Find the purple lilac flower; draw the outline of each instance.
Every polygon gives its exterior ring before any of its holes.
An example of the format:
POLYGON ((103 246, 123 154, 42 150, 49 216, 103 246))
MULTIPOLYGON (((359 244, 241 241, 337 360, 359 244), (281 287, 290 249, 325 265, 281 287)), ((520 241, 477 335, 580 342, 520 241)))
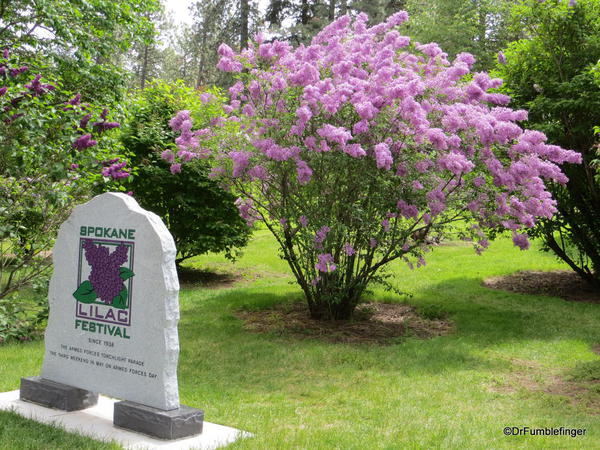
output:
POLYGON ((335 271, 337 267, 334 263, 333 256, 329 253, 325 254, 318 254, 318 262, 315 266, 320 272, 327 273, 335 271))
POLYGON ((80 104, 81 94, 77 93, 73 98, 68 101, 68 104, 75 106, 80 104))
POLYGON ((268 173, 266 169, 262 166, 261 165, 257 165, 248 170, 248 173, 251 178, 252 179, 267 180, 268 178, 268 173))
POLYGON ((212 94, 208 93, 203 93, 201 94, 200 95, 200 99, 202 103, 207 103, 211 101, 214 97, 212 94))
POLYGON ((126 168, 127 162, 123 162, 118 158, 108 161, 109 166, 103 168, 102 175, 106 177, 110 177, 114 179, 118 179, 125 178, 129 177, 130 175, 126 168))
POLYGON ((312 176, 313 172, 312 170, 305 161, 299 159, 296 161, 297 169, 297 179, 300 184, 307 184, 310 180, 312 176))
POLYGON ((161 158, 167 162, 172 163, 174 162, 175 158, 175 154, 170 150, 164 150, 161 154, 161 158))
POLYGON ((35 77, 31 82, 25 85, 25 89, 26 88, 31 91, 33 96, 37 96, 41 95, 44 91, 44 89, 41 82, 40 83, 41 75, 39 74, 35 76, 35 77))
POLYGON ((92 116, 91 114, 85 114, 87 115, 83 116, 81 120, 79 125, 81 129, 86 129, 89 122, 92 116))
POLYGON ((522 250, 527 250, 530 246, 530 245, 527 234, 521 233, 513 232, 512 239, 514 244, 520 248, 522 250))
POLYGON ((232 175, 235 177, 240 177, 244 172, 247 167, 248 167, 250 158, 253 155, 249 152, 241 151, 231 152, 231 158, 233 162, 233 171, 232 175))
POLYGON ((105 121, 101 122, 94 122, 93 127, 100 133, 104 132, 108 130, 120 127, 120 124, 117 122, 108 122, 105 121))
POLYGON ((259 216, 257 212, 254 208, 254 202, 250 199, 246 199, 238 198, 235 203, 238 209, 240 215, 246 222, 248 226, 252 226, 256 220, 258 220, 259 216))
POLYGON ((378 143, 380 144, 375 145, 374 150, 377 168, 381 169, 390 170, 393 163, 392 155, 387 144, 383 143, 378 143))
POLYGON ((314 239, 316 244, 321 245, 325 240, 327 236, 331 229, 327 226, 322 226, 317 232, 314 239))
POLYGON ((91 134, 85 134, 77 139, 77 140, 71 145, 78 150, 83 150, 96 145, 97 141, 92 139, 92 138, 91 134))

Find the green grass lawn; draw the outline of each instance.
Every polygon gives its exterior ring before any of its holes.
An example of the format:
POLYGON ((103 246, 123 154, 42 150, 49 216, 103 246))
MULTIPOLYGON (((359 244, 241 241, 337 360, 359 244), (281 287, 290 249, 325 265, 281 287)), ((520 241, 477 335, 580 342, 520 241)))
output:
MULTIPOLYGON (((530 269, 545 270, 563 268, 553 257, 533 250, 523 252, 513 247, 509 239, 497 240, 481 257, 463 243, 437 247, 428 259, 428 266, 412 271, 402 264, 393 265, 396 286, 414 295, 408 299, 377 291, 373 299, 384 301, 405 301, 418 307, 445 312, 454 325, 453 334, 428 340, 407 337, 390 346, 335 344, 310 339, 300 340, 273 334, 249 334, 232 312, 241 307, 256 309, 300 297, 284 262, 278 259, 276 247, 267 233, 259 230, 245 254, 234 266, 219 256, 196 257, 190 265, 219 272, 243 273, 243 280, 222 289, 183 285, 180 297, 181 306, 179 383, 182 403, 205 410, 206 420, 248 430, 256 436, 233 444, 232 449, 323 448, 357 449, 394 448, 600 448, 600 383, 589 379, 599 376, 600 358, 590 348, 600 342, 600 304, 568 302, 555 298, 496 291, 480 286, 484 278, 530 269), (533 436, 507 437, 502 434, 505 426, 586 428, 586 436, 533 436)), ((8 413, 0 413, 0 448, 115 448, 44 427, 8 413)), ((43 342, 0 346, 0 391, 17 390, 20 377, 39 374, 42 362, 43 342)))

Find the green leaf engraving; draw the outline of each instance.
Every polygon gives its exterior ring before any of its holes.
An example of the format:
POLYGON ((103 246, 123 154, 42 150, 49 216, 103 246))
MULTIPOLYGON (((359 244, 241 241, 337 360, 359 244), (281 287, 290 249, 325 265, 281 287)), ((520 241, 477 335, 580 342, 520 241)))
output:
POLYGON ((119 271, 119 275, 122 280, 126 280, 134 276, 135 275, 133 271, 126 267, 120 267, 119 271))
POLYGON ((86 303, 92 303, 97 299, 97 295, 90 281, 86 280, 86 281, 82 282, 73 295, 79 302, 86 303))
POLYGON ((112 304, 111 306, 120 309, 125 309, 127 308, 128 294, 127 288, 123 285, 123 286, 119 294, 113 299, 112 304))

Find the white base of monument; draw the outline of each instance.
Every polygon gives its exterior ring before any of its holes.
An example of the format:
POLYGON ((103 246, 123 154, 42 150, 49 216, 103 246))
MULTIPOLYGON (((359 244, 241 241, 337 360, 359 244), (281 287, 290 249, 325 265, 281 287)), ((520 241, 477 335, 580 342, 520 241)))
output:
POLYGON ((100 395, 97 405, 80 411, 67 412, 49 408, 19 400, 19 390, 7 392, 0 393, 0 410, 13 411, 22 416, 39 422, 58 426, 68 431, 87 436, 102 441, 115 441, 127 449, 159 449, 163 450, 172 449, 182 450, 193 449, 212 450, 230 444, 240 438, 253 436, 250 433, 205 421, 202 434, 188 438, 171 441, 165 441, 114 427, 113 422, 113 411, 116 400, 100 395))

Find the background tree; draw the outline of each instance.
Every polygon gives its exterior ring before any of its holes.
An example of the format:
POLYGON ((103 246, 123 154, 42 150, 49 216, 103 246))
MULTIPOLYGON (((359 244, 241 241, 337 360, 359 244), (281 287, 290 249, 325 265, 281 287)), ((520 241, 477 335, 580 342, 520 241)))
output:
POLYGON ((554 144, 579 151, 583 159, 582 165, 567 165, 564 169, 570 180, 566 186, 551 184, 550 188, 558 203, 558 213, 553 220, 543 220, 537 228, 537 234, 544 239, 546 246, 589 283, 600 287, 600 185, 594 175, 593 159, 597 158, 595 145, 594 126, 598 125, 600 106, 600 87, 594 80, 593 67, 600 58, 600 3, 593 0, 583 0, 572 2, 554 0, 541 3, 533 0, 520 3, 514 10, 516 23, 526 31, 528 38, 512 43, 506 51, 506 65, 500 65, 498 72, 505 81, 505 89, 512 97, 515 105, 529 109, 529 126, 544 132, 554 144))
POLYGON ((248 44, 249 34, 249 21, 250 11, 249 0, 240 0, 240 51, 246 48, 248 44))
POLYGON ((269 25, 270 32, 280 40, 286 40, 295 45, 302 43, 308 43, 312 37, 328 23, 331 15, 335 17, 336 7, 336 1, 332 0, 327 1, 323 0, 312 1, 304 0, 272 0, 267 7, 265 18, 269 25))
POLYGON ((193 32, 188 48, 192 48, 195 71, 195 87, 224 82, 215 68, 217 60, 216 49, 220 42, 225 42, 237 48, 240 42, 239 9, 239 3, 222 0, 212 0, 194 3, 191 9, 194 21, 192 27, 193 32))
POLYGON ((125 75, 122 69, 121 58, 133 43, 147 39, 153 26, 149 18, 159 7, 159 0, 125 0, 117 2, 110 0, 68 1, 54 0, 0 0, 0 48, 11 48, 16 52, 30 57, 36 55, 36 61, 49 65, 45 72, 52 70, 71 90, 79 92, 86 98, 112 103, 122 94, 125 83, 125 75))
POLYGON ((438 42, 452 58, 461 52, 471 52, 476 58, 475 70, 489 70, 495 66, 497 53, 507 45, 507 43, 520 37, 518 28, 510 26, 510 9, 514 2, 507 0, 439 0, 429 1, 425 3, 418 0, 407 0, 406 7, 412 18, 407 32, 413 39, 423 43, 432 42, 438 42))
POLYGON ((497 53, 510 41, 520 36, 514 35, 516 28, 509 28, 510 7, 514 2, 507 0, 433 0, 425 2, 418 0, 357 0, 345 1, 335 0, 310 2, 301 0, 271 0, 267 8, 265 18, 271 29, 279 39, 287 40, 293 44, 306 43, 331 20, 347 13, 354 15, 364 12, 368 15, 371 24, 379 23, 398 11, 405 10, 409 13, 411 20, 405 31, 412 38, 423 43, 438 42, 452 58, 464 50, 472 53, 477 59, 475 70, 490 70, 494 65, 497 53))
MULTIPOLYGON (((174 144, 175 133, 169 126, 169 121, 177 110, 184 109, 189 110, 199 123, 207 124, 222 113, 220 102, 203 103, 194 89, 187 87, 181 82, 171 84, 156 80, 149 83, 145 90, 133 94, 128 104, 128 117, 121 137, 124 147, 133 154, 132 163, 137 169, 137 176, 132 180, 131 187, 134 196, 141 206, 154 212, 161 216, 174 238, 178 254, 176 261, 177 265, 191 257, 209 252, 224 252, 227 257, 232 258, 238 250, 247 244, 250 232, 243 219, 239 216, 235 203, 236 197, 223 189, 217 181, 209 178, 210 166, 206 160, 197 160, 177 169, 177 176, 172 176, 168 164, 159 155, 183 155, 174 144)), ((214 94, 203 94, 216 99, 217 90, 214 94)))
POLYGON ((169 51, 173 49, 170 45, 174 37, 172 32, 176 29, 171 17, 166 13, 164 6, 161 4, 159 8, 145 13, 145 19, 154 24, 154 26, 145 30, 145 35, 140 37, 137 41, 133 42, 131 48, 129 49, 126 64, 132 73, 130 86, 137 88, 144 89, 147 82, 152 79, 157 78, 168 78, 174 74, 168 74, 165 65, 168 61, 169 51))
POLYGON ((196 42, 196 36, 192 26, 185 23, 181 23, 168 30, 168 35, 161 38, 166 42, 166 47, 161 53, 161 69, 158 78, 166 81, 173 82, 181 80, 188 86, 196 86, 198 82, 198 50, 196 42))

